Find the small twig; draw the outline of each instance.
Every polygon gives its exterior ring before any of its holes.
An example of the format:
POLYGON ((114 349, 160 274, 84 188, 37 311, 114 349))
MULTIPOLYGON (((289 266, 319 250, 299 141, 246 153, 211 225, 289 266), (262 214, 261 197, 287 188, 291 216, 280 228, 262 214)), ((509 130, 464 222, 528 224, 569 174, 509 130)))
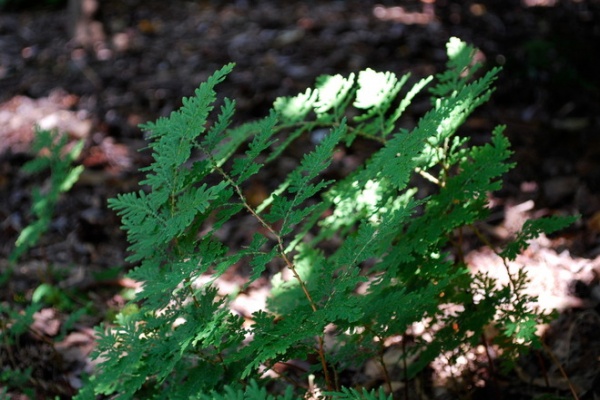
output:
POLYGON ((575 389, 565 370, 564 370, 560 361, 556 357, 550 348, 545 344, 543 340, 541 342, 543 348, 547 353, 559 370, 564 379, 565 379, 574 399, 579 400, 579 398, 575 389))
MULTIPOLYGON (((377 342, 379 343, 378 360, 381 365, 383 371, 386 387, 387 385, 391 394, 392 391, 391 378, 386 366, 384 360, 383 356, 385 351, 384 342, 384 338, 376 332, 369 325, 365 325, 365 330, 373 334, 378 340, 377 342)), ((403 340, 404 343, 404 337, 403 340)))
MULTIPOLYGON (((489 350, 488 341, 487 341, 484 333, 482 333, 481 338, 485 351, 488 362, 490 372, 490 377, 493 382, 497 389, 498 385, 494 364, 493 359, 489 350)), ((498 400, 498 396, 497 392, 494 392, 494 398, 498 400)))
POLYGON ((226 364, 221 351, 220 350, 217 354, 217 356, 222 367, 224 371, 225 375, 227 375, 228 371, 227 364, 226 364))
POLYGON ((536 357, 538 362, 538 365, 542 371, 542 373, 546 387, 550 389, 550 383, 548 378, 548 374, 543 360, 539 353, 540 352, 535 352, 536 357))
POLYGON ((513 293, 515 294, 517 301, 521 300, 518 289, 516 290, 517 286, 517 282, 514 280, 513 275, 510 271, 510 269, 506 259, 499 254, 491 243, 475 226, 471 224, 473 231, 478 238, 499 257, 500 257, 507 273, 510 285, 513 293))
POLYGON ((402 341, 403 359, 403 368, 404 390, 405 400, 409 400, 409 390, 408 369, 406 357, 406 335, 403 335, 402 341))
POLYGON ((391 378, 388 371, 387 367, 384 361, 384 349, 381 350, 378 355, 379 357, 379 361, 382 367, 383 372, 386 385, 388 386, 388 390, 389 390, 391 394, 392 391, 391 378))
MULTIPOLYGON (((233 180, 212 158, 209 153, 204 151, 210 158, 214 168, 234 189, 242 204, 255 219, 274 237, 277 242, 277 246, 279 250, 279 254, 294 277, 298 281, 299 285, 310 305, 311 309, 315 312, 319 309, 311 296, 305 283, 300 276, 293 263, 286 254, 283 239, 275 230, 275 229, 262 218, 246 200, 241 189, 233 180)), ((318 353, 328 390, 333 390, 334 388, 328 369, 325 353, 323 335, 317 337, 318 345, 318 353)))
POLYGON ((415 170, 420 175, 427 180, 439 186, 445 186, 441 183, 439 179, 435 177, 426 171, 425 171, 419 167, 415 168, 415 170))
MULTIPOLYGON (((268 369, 272 371, 285 381, 296 387, 299 387, 304 389, 309 390, 309 385, 307 385, 288 376, 275 370, 273 366, 270 366, 265 364, 265 365, 268 369)), ((292 364, 284 362, 280 362, 280 363, 293 368, 300 369, 302 369, 292 364)), ((307 371, 302 371, 305 372, 307 371)))

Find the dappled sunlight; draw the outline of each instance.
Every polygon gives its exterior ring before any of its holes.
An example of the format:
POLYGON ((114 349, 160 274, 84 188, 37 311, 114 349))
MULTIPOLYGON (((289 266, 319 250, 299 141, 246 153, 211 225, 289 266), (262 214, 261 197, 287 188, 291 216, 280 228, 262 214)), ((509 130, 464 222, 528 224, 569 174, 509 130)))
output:
POLYGON ((68 132, 74 139, 84 139, 89 136, 92 126, 89 114, 85 110, 72 111, 71 107, 78 100, 75 95, 68 93, 61 89, 55 89, 48 96, 36 99, 20 95, 15 96, 0 104, 0 153, 10 149, 13 153, 26 152, 30 143, 34 138, 34 129, 36 125, 43 129, 50 130, 56 129, 62 132, 68 132))

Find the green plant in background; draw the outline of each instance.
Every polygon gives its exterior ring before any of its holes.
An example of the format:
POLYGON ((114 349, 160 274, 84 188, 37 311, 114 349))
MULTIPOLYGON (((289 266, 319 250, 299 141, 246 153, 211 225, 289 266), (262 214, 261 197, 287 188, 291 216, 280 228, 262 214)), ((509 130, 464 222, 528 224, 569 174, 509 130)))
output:
MULTIPOLYGON (((22 230, 15 243, 15 247, 8 258, 12 265, 0 277, 0 287, 6 284, 12 275, 12 268, 21 256, 29 249, 37 244, 42 236, 49 228, 56 205, 62 193, 69 191, 83 170, 83 166, 72 167, 74 162, 78 157, 83 147, 83 141, 75 143, 71 148, 67 149, 68 135, 59 135, 53 131, 36 129, 32 149, 36 157, 22 166, 23 171, 32 174, 42 174, 49 170, 50 177, 43 189, 35 186, 32 196, 32 207, 33 221, 22 230)), ((33 291, 30 304, 25 293, 20 293, 13 299, 22 309, 0 301, 0 358, 3 362, 0 380, 3 386, 22 390, 31 397, 35 397, 35 392, 32 388, 32 367, 21 368, 23 360, 16 359, 11 350, 18 346, 21 337, 30 330, 34 315, 46 305, 57 307, 61 311, 74 311, 62 326, 62 331, 54 340, 59 341, 63 339, 66 332, 81 315, 89 311, 87 307, 76 306, 68 293, 49 283, 42 283, 33 291)))
POLYGON ((25 394, 31 397, 35 397, 35 392, 29 385, 33 368, 20 368, 16 365, 22 360, 16 360, 10 350, 14 345, 18 343, 18 338, 28 330, 34 320, 34 314, 41 309, 41 304, 32 304, 26 307, 23 311, 17 310, 0 302, 0 358, 3 362, 0 374, 0 386, 8 388, 21 388, 25 394))
MULTIPOLYGON (((149 190, 119 195, 108 203, 121 217, 130 242, 130 261, 140 263, 128 276, 145 284, 135 299, 140 311, 118 315, 114 325, 98 328, 98 370, 77 397, 82 399, 101 394, 124 398, 269 398, 263 371, 289 359, 317 360, 306 373, 314 378, 316 388, 332 398, 385 398, 386 394, 340 387, 337 371, 360 366, 366 358, 382 359, 385 338, 404 335, 409 325, 422 320, 435 329, 434 338, 403 349, 404 379, 410 379, 443 351, 479 343, 484 327, 495 322, 500 330, 502 347, 515 354, 538 341, 532 328, 542 317, 530 307, 531 299, 523 293, 528 277, 521 271, 510 275, 510 284, 502 285, 485 275, 470 273, 462 257, 461 239, 464 228, 479 232, 475 224, 488 216, 486 193, 500 189, 502 175, 511 168, 509 144, 500 126, 494 129, 489 144, 474 146, 456 132, 473 110, 489 99, 497 67, 475 79, 479 66, 471 64, 474 49, 454 37, 448 44, 448 71, 419 81, 401 96, 409 77, 366 70, 346 78, 338 75, 319 77, 315 88, 293 98, 279 98, 267 118, 230 129, 235 103, 226 98, 212 123, 215 88, 234 68, 227 64, 198 88, 194 97, 184 99, 182 109, 142 127, 149 132, 154 160, 142 182, 149 190), (230 268, 246 264, 250 270, 246 286, 265 274, 266 264, 281 269, 272 279, 272 290, 266 309, 253 313, 250 327, 228 309, 230 299, 219 296, 213 282, 230 268), (255 175, 278 158, 303 135, 311 135, 318 143, 257 208, 244 196, 244 189, 255 175), (374 141, 380 148, 347 176, 335 180, 327 173, 338 151, 359 145, 358 137, 374 141), (261 227, 241 249, 231 247, 220 233, 240 216, 249 216, 261 227), (429 84, 432 107, 411 130, 398 127, 404 109, 429 84), (200 276, 211 276, 209 283, 200 283, 200 276), (451 304, 456 311, 445 312, 451 304)), ((528 222, 515 241, 497 253, 506 261, 513 260, 533 236, 561 229, 574 219, 547 218, 528 222)), ((281 398, 304 395, 306 384, 283 375, 281 380, 295 383, 281 398)))
POLYGON ((67 151, 66 147, 68 140, 67 135, 59 135, 52 131, 36 129, 35 134, 35 139, 32 144, 32 150, 37 156, 22 167, 23 171, 32 174, 50 170, 50 178, 45 188, 35 187, 32 196, 32 213, 35 220, 20 232, 15 247, 8 258, 12 262, 16 262, 21 255, 38 242, 40 238, 49 228, 55 207, 62 193, 69 191, 83 170, 83 166, 73 167, 73 162, 78 158, 83 146, 83 141, 79 141, 67 151))

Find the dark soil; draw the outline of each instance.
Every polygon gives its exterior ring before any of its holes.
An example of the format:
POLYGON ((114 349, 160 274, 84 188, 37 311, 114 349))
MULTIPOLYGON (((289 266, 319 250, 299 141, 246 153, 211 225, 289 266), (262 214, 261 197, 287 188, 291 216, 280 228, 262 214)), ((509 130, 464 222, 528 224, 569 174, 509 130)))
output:
MULTIPOLYGON (((67 132, 73 140, 84 139, 85 147, 81 162, 86 168, 79 182, 59 204, 49 233, 20 262, 0 298, 2 305, 19 310, 41 283, 49 283, 72 294, 71 302, 40 310, 31 333, 0 351, 2 366, 31 366, 34 378, 29 383, 37 398, 70 397, 80 385, 79 375, 92 367, 86 357, 93 345, 92 327, 124 304, 126 291, 136 284, 121 277, 126 269, 126 241, 115 215, 106 208, 107 198, 137 188, 138 168, 149 163, 148 153, 137 151, 147 144, 137 124, 170 114, 212 72, 231 60, 238 65, 222 87, 220 94, 237 100, 237 122, 264 116, 275 97, 303 92, 321 74, 348 74, 368 67, 421 77, 443 70, 445 59, 445 42, 455 35, 481 49, 478 58, 489 67, 500 64, 504 69, 493 97, 463 128, 475 140, 484 140, 496 124, 506 124, 518 165, 507 177, 504 189, 494 196, 496 218, 489 231, 500 238, 528 217, 581 214, 581 220, 563 234, 538 240, 518 261, 533 273, 533 290, 544 307, 563 311, 547 335, 547 343, 570 368, 569 374, 581 398, 600 397, 600 318, 595 309, 600 302, 598 279, 600 271, 600 42, 600 1, 543 0, 469 1, 431 0, 395 2, 387 1, 170 1, 106 0, 79 28, 66 7, 23 7, 0 12, 0 271, 8 269, 7 257, 19 232, 28 224, 31 188, 44 182, 19 170, 33 155, 30 149, 34 124, 67 132), (92 310, 61 335, 60 330, 69 314, 85 306, 92 310)), ((478 375, 452 389, 439 390, 435 398, 488 396, 530 398, 542 392, 570 396, 568 384, 558 370, 548 370, 549 381, 543 381, 534 361, 526 362, 514 374, 489 380, 486 389, 473 389, 478 375)), ((469 256, 473 268, 488 268, 495 262, 484 250, 473 248, 469 256)), ((478 370, 478 357, 466 362, 471 371, 478 370)), ((431 366, 439 372, 448 366, 431 366)))

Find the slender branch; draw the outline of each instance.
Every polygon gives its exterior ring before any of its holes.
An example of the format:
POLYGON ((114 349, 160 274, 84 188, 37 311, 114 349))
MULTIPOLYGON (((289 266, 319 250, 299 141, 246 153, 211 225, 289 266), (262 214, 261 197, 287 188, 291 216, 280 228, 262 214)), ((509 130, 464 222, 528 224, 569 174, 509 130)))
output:
MULTIPOLYGON (((392 390, 391 378, 383 357, 385 351, 384 338, 375 331, 371 326, 367 324, 364 328, 367 331, 371 333, 378 339, 379 349, 377 356, 379 362, 382 368, 384 376, 385 383, 391 394, 392 390)), ((406 356, 405 349, 405 340, 404 336, 402 341, 403 351, 403 355, 406 356)))
POLYGON ((437 178, 432 175, 426 171, 425 171, 419 167, 418 167, 414 170, 420 175, 427 180, 437 185, 442 187, 444 186, 442 182, 437 178))
MULTIPOLYGON (((565 380, 575 400, 578 400, 579 398, 573 385, 566 372, 559 361, 551 350, 544 342, 543 340, 540 340, 541 344, 543 348, 552 360, 559 370, 561 374, 565 380)), ((510 284, 512 286, 513 292, 518 302, 522 301, 519 291, 516 289, 518 285, 510 271, 508 264, 505 258, 501 257, 507 272, 510 284)), ((478 229, 473 226, 472 227, 478 238, 488 246, 493 252, 499 256, 498 252, 494 249, 492 245, 478 229)), ((547 378, 545 375, 544 377, 547 383, 547 378)))
MULTIPOLYGON (((250 213, 276 240, 280 255, 287 267, 292 273, 294 277, 298 282, 302 291, 307 299, 313 312, 316 312, 318 309, 317 305, 310 294, 306 285, 299 274, 294 264, 289 258, 286 252, 282 237, 277 233, 273 227, 262 218, 246 200, 241 189, 225 171, 211 158, 215 170, 232 186, 243 205, 250 213)), ((318 343, 318 352, 328 390, 333 390, 333 386, 328 369, 325 353, 324 337, 321 335, 317 337, 318 343)))
MULTIPOLYGON (((285 381, 293 385, 293 386, 302 388, 308 390, 309 386, 303 383, 298 381, 293 378, 278 371, 274 369, 274 367, 275 366, 265 365, 268 369, 272 371, 285 381)), ((290 367, 298 369, 298 367, 292 364, 284 362, 280 363, 290 367)))
POLYGON ((502 259, 503 264, 507 273, 510 285, 512 290, 515 295, 517 300, 520 301, 521 297, 519 293, 516 289, 518 285, 513 276, 511 272, 506 259, 499 254, 489 240, 480 232, 478 228, 471 224, 470 226, 475 234, 478 238, 480 240, 498 256, 502 259))
POLYGON ((192 287, 191 286, 191 281, 189 277, 186 277, 185 279, 186 285, 194 302, 194 306, 195 304, 196 308, 200 308, 200 304, 195 293, 194 292, 192 287))
POLYGON ((544 361, 540 355, 539 352, 535 352, 536 357, 538 362, 538 365, 542 372, 543 377, 546 388, 550 388, 550 384, 546 367, 544 361))
POLYGON ((299 283, 304 294, 309 301, 313 311, 317 310, 316 304, 313 300, 304 282, 299 275, 292 261, 288 257, 285 251, 282 237, 275 231, 273 227, 264 220, 248 203, 245 198, 241 189, 229 176, 222 168, 214 164, 215 169, 231 184, 240 200, 241 200, 243 205, 251 214, 276 240, 280 255, 299 283))
POLYGON ((409 398, 409 388, 408 371, 408 367, 406 357, 406 335, 403 335, 402 341, 403 359, 403 369, 404 389, 405 399, 408 400, 409 398))
POLYGON ((541 340, 542 346, 559 370, 561 374, 566 381, 569 388, 574 399, 579 400, 576 390, 568 376, 561 363, 556 357, 549 347, 541 340))
MULTIPOLYGON (((498 387, 498 384, 494 365, 493 360, 493 358, 490 352, 488 341, 486 338, 484 333, 482 333, 481 336, 481 341, 484 347, 485 351, 486 357, 488 361, 490 377, 495 386, 498 387)), ((498 400, 498 394, 494 392, 494 398, 498 400)))

